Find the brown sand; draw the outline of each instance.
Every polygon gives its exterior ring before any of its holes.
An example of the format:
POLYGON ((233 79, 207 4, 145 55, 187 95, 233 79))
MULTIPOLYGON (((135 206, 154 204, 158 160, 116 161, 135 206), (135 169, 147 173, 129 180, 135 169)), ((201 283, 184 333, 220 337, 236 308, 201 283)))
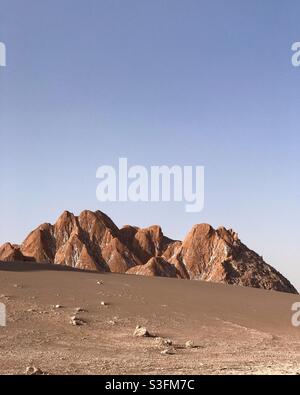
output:
POLYGON ((131 275, 105 274, 80 272, 57 267, 27 263, 0 263, 0 301, 7 307, 7 327, 0 327, 0 374, 23 374, 28 366, 34 365, 51 374, 279 374, 300 374, 300 329, 291 325, 291 305, 300 300, 300 296, 241 287, 201 282, 162 278, 150 278, 131 275), (160 354, 165 348, 154 337, 140 338, 132 336, 136 325, 143 325, 154 335, 172 340, 176 352, 173 356, 160 354), (72 326, 69 321, 78 306, 85 310, 76 315, 86 323, 81 326, 72 326), (183 345, 191 339, 196 347, 187 349, 183 345), (100 305, 103 300, 107 305, 100 305))

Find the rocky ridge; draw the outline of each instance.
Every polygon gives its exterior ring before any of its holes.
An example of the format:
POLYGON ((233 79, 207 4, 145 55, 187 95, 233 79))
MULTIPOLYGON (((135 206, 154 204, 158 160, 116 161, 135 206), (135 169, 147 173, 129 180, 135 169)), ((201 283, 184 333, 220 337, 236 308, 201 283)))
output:
POLYGON ((78 216, 66 211, 60 216, 54 225, 47 223, 41 225, 30 233, 21 245, 6 243, 0 247, 0 261, 35 261, 41 263, 50 263, 69 266, 79 269, 85 270, 180 278, 185 279, 210 281, 294 293, 298 293, 290 282, 276 270, 265 262, 263 258, 243 244, 233 230, 222 227, 215 229, 207 224, 195 225, 182 241, 172 240, 164 235, 160 226, 152 226, 144 229, 128 225, 119 229, 107 215, 99 211, 94 212, 85 210, 78 216))

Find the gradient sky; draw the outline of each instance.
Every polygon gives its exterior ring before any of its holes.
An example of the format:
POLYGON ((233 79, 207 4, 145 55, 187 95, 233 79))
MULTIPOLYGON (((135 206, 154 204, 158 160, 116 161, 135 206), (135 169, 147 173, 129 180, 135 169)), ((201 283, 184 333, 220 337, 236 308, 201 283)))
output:
POLYGON ((300 162, 299 147, 300 69, 291 66, 291 44, 300 40, 300 0, 277 1, 271 0, 85 0, 0 0, 0 40, 7 45, 7 68, 0 68, 0 132, 1 144, 0 167, 0 243, 7 241, 21 242, 30 230, 43 222, 54 222, 61 212, 67 209, 77 214, 84 209, 103 210, 120 226, 128 223, 143 226, 160 223, 166 235, 181 239, 195 223, 209 222, 214 226, 224 225, 235 229, 243 241, 284 274, 300 289, 300 162), (205 191, 205 209, 199 214, 185 214, 183 203, 99 203, 95 194, 98 181, 95 176, 97 166, 109 164, 116 165, 119 157, 127 157, 130 165, 204 165, 206 170, 205 191))

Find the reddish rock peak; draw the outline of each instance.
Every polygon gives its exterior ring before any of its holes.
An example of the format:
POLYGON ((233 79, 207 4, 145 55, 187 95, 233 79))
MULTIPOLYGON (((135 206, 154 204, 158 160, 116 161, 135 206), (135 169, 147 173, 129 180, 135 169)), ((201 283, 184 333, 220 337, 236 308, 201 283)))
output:
POLYGON ((209 237, 214 235, 216 231, 215 230, 211 225, 204 223, 202 224, 198 224, 194 225, 190 231, 185 238, 183 242, 184 242, 190 239, 201 237, 209 237))
POLYGON ((23 261, 24 259, 24 257, 20 250, 20 247, 16 245, 12 245, 11 243, 4 243, 0 248, 0 256, 2 261, 8 261, 6 262, 17 261, 23 261))
POLYGON ((129 225, 125 225, 120 229, 119 234, 122 241, 128 246, 130 246, 135 235, 139 230, 140 228, 133 226, 129 225))
POLYGON ((54 236, 53 227, 51 224, 45 223, 30 233, 24 241, 21 246, 21 251, 24 256, 30 257, 37 261, 43 263, 49 263, 53 262, 55 253, 55 240, 54 236))
POLYGON ((95 212, 87 210, 84 210, 79 216, 79 222, 82 223, 86 222, 87 223, 100 225, 109 229, 115 234, 117 234, 119 230, 118 228, 110 218, 104 213, 100 211, 99 210, 95 212))
POLYGON ((65 210, 59 217, 56 222, 57 224, 64 223, 66 221, 72 220, 75 217, 73 213, 67 210, 65 210))
POLYGON ((126 242, 128 246, 143 263, 147 263, 151 257, 161 256, 167 247, 171 240, 164 236, 162 230, 160 226, 155 225, 147 228, 128 229, 122 232, 127 236, 126 242))
POLYGON ((79 224, 85 235, 85 236, 92 240, 99 242, 101 242, 101 239, 105 238, 105 242, 109 241, 108 238, 113 237, 117 237, 119 233, 119 229, 113 222, 110 218, 103 213, 99 211, 94 212, 86 210, 79 215, 78 220, 79 224))
POLYGON ((224 226, 217 228, 217 231, 218 235, 230 244, 235 242, 240 240, 239 239, 238 234, 231 229, 227 230, 224 226))

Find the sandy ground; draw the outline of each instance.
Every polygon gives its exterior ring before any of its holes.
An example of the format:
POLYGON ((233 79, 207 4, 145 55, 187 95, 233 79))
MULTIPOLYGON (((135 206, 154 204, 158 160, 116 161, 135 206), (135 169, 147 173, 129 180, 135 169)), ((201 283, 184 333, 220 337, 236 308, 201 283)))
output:
POLYGON ((30 264, 0 264, 0 301, 7 307, 7 327, 0 327, 0 374, 23 374, 28 366, 33 365, 50 374, 290 374, 300 374, 300 329, 291 325, 291 305, 300 300, 300 296, 239 287, 193 281, 111 274, 86 273, 67 270, 53 270, 49 267, 30 264), (150 333, 156 336, 172 340, 176 352, 172 355, 160 353, 168 347, 159 344, 155 337, 139 338, 132 336, 136 325, 146 326, 150 333), (84 309, 76 315, 86 323, 80 326, 74 326, 69 322, 78 307, 84 309), (187 349, 184 344, 191 339, 196 347, 187 349))

